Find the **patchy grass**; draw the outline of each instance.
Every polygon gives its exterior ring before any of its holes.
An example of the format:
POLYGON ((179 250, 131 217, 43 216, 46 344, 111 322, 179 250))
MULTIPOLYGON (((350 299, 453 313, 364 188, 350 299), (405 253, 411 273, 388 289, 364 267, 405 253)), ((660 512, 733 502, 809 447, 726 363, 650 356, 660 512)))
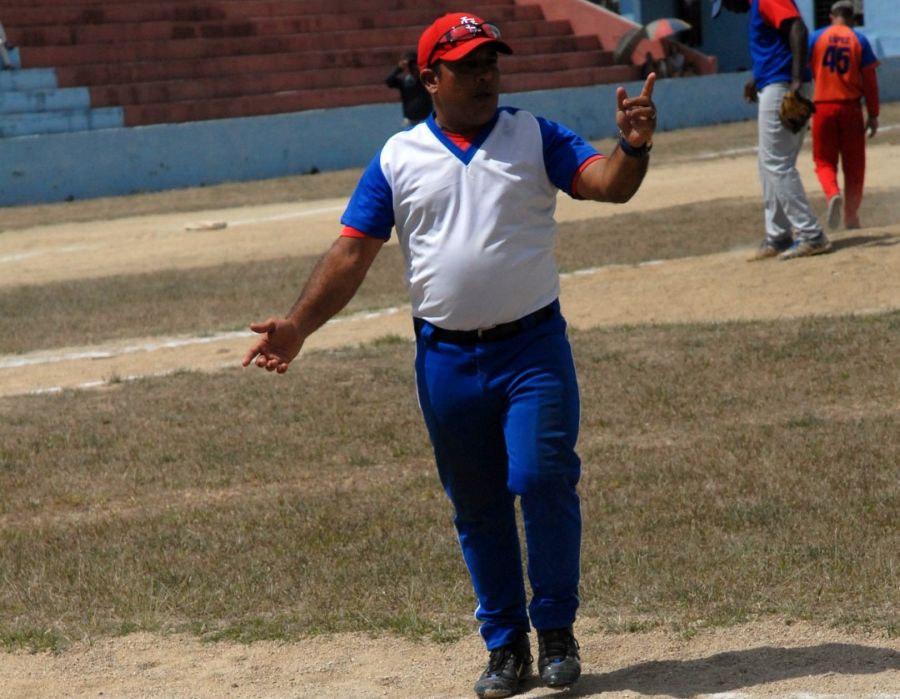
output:
MULTIPOLYGON (((206 639, 291 639, 335 630, 389 631, 450 641, 472 631, 474 601, 416 403, 410 343, 391 337, 362 348, 308 354, 284 377, 239 370, 125 381, 103 390, 0 399, 0 647, 56 650, 76 639, 149 631, 195 633, 206 639)), ((896 475, 900 454, 898 347, 900 314, 767 322, 572 330, 583 395, 582 453, 584 525, 582 611, 607 629, 623 632, 664 626, 684 633, 770 615, 897 634, 900 627, 900 487, 896 475)), ((235 329, 290 304, 315 260, 304 258, 0 290, 0 354, 91 343, 110 339, 235 329), (260 298, 285 306, 260 309, 260 298)), ((558 252, 562 271, 714 252, 757 242, 762 211, 755 197, 691 207, 627 215, 628 230, 647 230, 647 236, 622 236, 620 217, 563 224, 558 252)), ((156 212, 243 203, 346 195, 358 172, 264 183, 4 211, 4 226, 156 212)), ((349 311, 406 303, 399 253, 386 248, 349 311)), ((701 145, 716 148, 712 129, 688 133, 683 152, 660 133, 653 158, 689 157, 701 145)), ((886 192, 866 198, 867 225, 889 224, 895 206, 886 192)), ((731 147, 754 144, 752 128, 731 147)))
MULTIPOLYGON (((250 321, 272 314, 283 314, 297 295, 318 257, 312 256, 224 265, 183 271, 171 271, 0 289, 0 355, 58 347, 83 346, 116 339, 245 329, 250 321), (40 309, 41 333, 34 332, 35 309, 40 309), (278 305, 261 308, 261 301, 278 305)), ((667 259, 713 253, 759 243, 762 208, 757 199, 726 200, 561 224, 557 255, 563 273, 610 264, 628 264, 653 259, 667 259), (641 235, 622 236, 622 230, 643 231, 641 235)), ((390 245, 381 251, 357 296, 348 305, 347 313, 408 304, 400 249, 390 245)), ((871 194, 866 200, 866 220, 871 226, 888 225, 897 214, 892 192, 871 194)))
MULTIPOLYGON (((148 630, 194 632, 206 638, 284 639, 337 630, 391 631, 446 640, 471 632, 472 595, 416 405, 409 343, 385 341, 377 346, 309 354, 297 370, 278 378, 259 372, 227 371, 213 376, 189 373, 122 384, 109 390, 0 400, 0 643, 9 647, 60 648, 73 639, 148 630)), ((895 408, 900 385, 895 366, 900 313, 879 316, 780 322, 604 329, 572 333, 585 403, 580 449, 584 462, 583 612, 611 630, 664 626, 688 633, 700 626, 725 625, 767 615, 894 632, 900 627, 900 483, 900 419, 895 408)))

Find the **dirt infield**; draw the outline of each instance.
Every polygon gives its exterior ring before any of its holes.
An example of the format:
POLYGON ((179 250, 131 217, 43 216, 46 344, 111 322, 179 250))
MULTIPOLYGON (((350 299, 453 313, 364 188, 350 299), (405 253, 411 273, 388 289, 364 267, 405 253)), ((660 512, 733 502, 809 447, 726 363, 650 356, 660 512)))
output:
MULTIPOLYGON (((451 646, 348 634, 289 643, 205 644, 191 637, 139 634, 76 645, 60 655, 0 653, 0 699, 48 699, 102 697, 106 699, 237 699, 413 697, 467 697, 484 660, 480 642, 474 634, 451 646)), ((586 673, 576 691, 554 692, 530 682, 521 696, 698 697, 748 699, 760 697, 900 699, 900 640, 770 620, 727 629, 702 630, 689 639, 662 632, 618 634, 603 633, 590 618, 578 621, 586 673)), ((747 263, 748 248, 686 259, 584 270, 563 278, 562 304, 575 327, 664 322, 695 322, 881 312, 900 308, 900 202, 892 225, 836 233, 833 254, 787 262, 747 263)), ((278 203, 23 227, 0 234, 0 287, 167 269, 187 269, 249 259, 270 260, 284 253, 284 229, 303 227, 292 254, 321 252, 336 235, 343 197, 296 203, 278 203), (188 231, 192 223, 223 221, 226 227, 188 231)), ((115 377, 154 375, 184 369, 211 371, 236 366, 249 341, 248 331, 201 337, 132 338, 127 341, 0 356, 0 396, 102 385, 115 377)), ((718 157, 673 160, 653 167, 640 194, 628 205, 612 207, 560 199, 559 219, 602 218, 621 213, 693 204, 719 198, 759 197, 755 153, 723 154, 718 157)), ((333 321, 308 342, 309 349, 359 342, 387 334, 410 336, 410 323, 405 307, 333 321)), ((867 190, 900 194, 900 146, 876 140, 870 145, 867 190)), ((807 152, 800 160, 804 182, 811 191, 817 186, 807 152)), ((717 146, 724 151, 730 141, 727 130, 717 129, 717 146)), ((894 105, 885 113, 900 116, 894 105)))
MULTIPOLYGON (((835 254, 788 262, 747 263, 748 248, 688 259, 586 270, 563 279, 562 299, 568 319, 577 328, 616 324, 792 317, 799 315, 879 312, 900 306, 900 228, 897 224, 834 234, 835 254)), ((10 231, 0 234, 0 287, 172 269, 188 269, 250 259, 267 260, 285 254, 285 231, 303 230, 292 242, 291 254, 314 254, 325 249, 335 237, 345 198, 281 203, 38 226, 10 231), (187 230, 208 221, 226 225, 208 230, 187 230)), ((215 336, 136 338, 99 346, 62 348, 22 355, 0 356, 0 396, 96 385, 129 377, 162 374, 184 368, 210 370, 236 365, 249 340, 248 332, 215 336), (202 345, 202 351, 186 353, 183 348, 202 345)), ((639 195, 630 203, 617 207, 560 198, 558 220, 601 219, 617 214, 697 204, 713 199, 755 196, 759 189, 754 153, 680 161, 653 167, 639 195)), ((388 334, 410 336, 410 323, 405 309, 386 309, 381 313, 332 323, 308 341, 307 349, 323 348, 388 334)), ((876 144, 869 149, 868 192, 895 191, 900 164, 900 147, 876 144)), ((801 158, 801 170, 808 187, 816 186, 809 157, 801 158)), ((642 230, 623 235, 647 235, 642 230)))
MULTIPOLYGON (((140 634, 79 647, 60 656, 20 655, 0 657, 1 699, 97 698, 110 699, 366 699, 385 698, 444 699, 472 697, 470 686, 483 668, 483 651, 476 635, 449 646, 348 634, 293 643, 204 644, 190 637, 162 637, 140 634)), ((768 622, 701 633, 688 641, 661 633, 615 635, 591 632, 589 619, 579 624, 584 673, 576 689, 562 692, 543 687, 532 677, 519 697, 600 697, 618 699, 629 697, 714 697, 718 699, 755 699, 762 696, 801 699, 895 699, 900 696, 900 642, 855 636, 810 626, 768 622)))

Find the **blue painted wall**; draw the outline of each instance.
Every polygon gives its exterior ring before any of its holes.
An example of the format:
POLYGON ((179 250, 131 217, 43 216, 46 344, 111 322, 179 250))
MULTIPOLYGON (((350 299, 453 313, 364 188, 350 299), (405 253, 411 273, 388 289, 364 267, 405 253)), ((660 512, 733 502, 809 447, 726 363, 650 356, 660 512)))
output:
POLYGON ((719 16, 713 20, 711 15, 712 0, 703 0, 702 17, 703 25, 702 29, 703 43, 697 48, 704 54, 717 56, 720 72, 744 71, 750 69, 750 57, 748 37, 748 16, 744 14, 736 14, 723 9, 719 16))
MULTIPOLYGON (((248 181, 302 173, 365 166, 397 126, 398 106, 394 103, 273 116, 133 128, 107 129, 69 134, 57 134, 0 139, 0 206, 90 198, 213 184, 229 181, 248 181)), ((659 81, 654 96, 659 106, 661 131, 754 118, 757 109, 741 100, 747 73, 727 73, 659 81)), ((512 94, 501 101, 557 120, 592 140, 614 136, 615 85, 598 86, 512 94)), ((900 100, 900 57, 884 60, 878 70, 883 102, 900 100)), ((630 94, 639 93, 640 83, 625 84, 630 94)))
POLYGON ((865 24, 861 29, 871 41, 876 54, 881 58, 900 55, 900 0, 865 0, 864 9, 865 24))
MULTIPOLYGON (((747 69, 750 63, 747 30, 748 15, 732 13, 724 9, 716 20, 711 17, 712 0, 702 0, 702 21, 703 43, 697 48, 704 53, 717 56, 721 73, 747 69)), ((871 41, 876 54, 880 58, 900 56, 900 0, 865 0, 865 26, 858 27, 871 41)), ((814 0, 794 0, 810 32, 815 28, 815 13, 814 0)), ((667 0, 642 0, 644 15, 655 12, 658 4, 667 0)), ((653 19, 663 15, 653 15, 653 19)))
POLYGON ((676 0, 641 0, 641 2, 635 2, 632 9, 633 16, 634 21, 642 24, 646 24, 655 19, 666 17, 672 17, 676 16, 677 3, 676 0))
MULTIPOLYGON (((748 69, 750 64, 748 37, 748 14, 736 14, 723 9, 717 18, 712 19, 712 0, 702 0, 703 44, 697 48, 704 53, 717 56, 721 73, 748 69)), ((813 27, 814 11, 813 0, 795 0, 798 8, 808 27, 813 27)))
MULTIPOLYGON (((712 0, 702 0, 703 44, 697 47, 705 54, 718 57, 720 71, 727 72, 746 69, 750 63, 750 55, 747 43, 747 15, 724 11, 716 18, 712 20, 712 0)), ((870 39, 876 55, 881 59, 900 55, 900 0, 865 0, 865 25, 858 28, 870 39)), ((811 32, 815 27, 815 4, 813 0, 795 0, 797 7, 811 32)), ((652 12, 660 0, 643 0, 645 7, 644 14, 652 12)))

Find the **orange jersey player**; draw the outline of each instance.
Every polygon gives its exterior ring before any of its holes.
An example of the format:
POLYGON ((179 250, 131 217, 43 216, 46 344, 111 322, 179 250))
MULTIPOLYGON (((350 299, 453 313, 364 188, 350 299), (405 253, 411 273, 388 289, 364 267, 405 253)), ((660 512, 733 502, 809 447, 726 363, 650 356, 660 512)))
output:
POLYGON ((842 217, 847 228, 860 228, 858 212, 862 200, 865 169, 865 132, 874 137, 878 127, 879 97, 876 69, 879 64, 866 37, 853 28, 854 9, 851 0, 839 0, 831 6, 831 24, 810 35, 809 49, 810 65, 815 82, 814 100, 816 108, 812 129, 815 171, 828 201, 828 223, 831 228, 839 227, 842 217), (845 197, 841 195, 837 173, 839 159, 843 170, 845 197), (867 120, 862 117, 861 98, 866 102, 867 120))

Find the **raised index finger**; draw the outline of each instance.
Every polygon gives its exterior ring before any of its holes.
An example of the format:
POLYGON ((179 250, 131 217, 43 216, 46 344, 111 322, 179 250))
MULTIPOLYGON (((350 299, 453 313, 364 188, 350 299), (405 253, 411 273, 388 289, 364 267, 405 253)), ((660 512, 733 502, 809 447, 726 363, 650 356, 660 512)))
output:
POLYGON ((653 89, 656 79, 656 73, 652 71, 648 76, 642 88, 641 96, 649 98, 652 94, 653 89))

